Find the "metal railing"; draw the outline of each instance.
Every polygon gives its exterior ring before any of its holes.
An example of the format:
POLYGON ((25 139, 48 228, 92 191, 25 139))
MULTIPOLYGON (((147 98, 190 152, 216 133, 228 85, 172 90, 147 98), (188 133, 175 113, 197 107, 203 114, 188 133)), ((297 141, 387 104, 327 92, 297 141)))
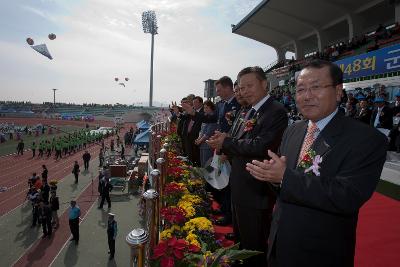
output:
POLYGON ((151 126, 150 130, 149 149, 149 164, 148 173, 150 174, 151 188, 144 192, 142 196, 145 200, 144 225, 144 229, 138 228, 129 233, 126 240, 131 249, 130 266, 135 266, 142 267, 150 265, 149 261, 151 250, 159 241, 161 231, 163 222, 160 219, 160 212, 164 206, 163 196, 168 160, 167 154, 169 145, 167 138, 164 142, 163 147, 161 143, 162 136, 168 133, 170 129, 170 122, 166 122, 158 123, 151 126))

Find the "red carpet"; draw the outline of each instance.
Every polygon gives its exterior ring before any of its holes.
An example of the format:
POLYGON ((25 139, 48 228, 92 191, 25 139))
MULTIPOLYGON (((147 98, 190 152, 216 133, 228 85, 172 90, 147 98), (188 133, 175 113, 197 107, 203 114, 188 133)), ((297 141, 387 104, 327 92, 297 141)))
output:
MULTIPOLYGON (((357 231, 357 239, 355 261, 355 267, 395 267, 400 266, 400 201, 395 200, 378 193, 374 193, 371 199, 360 209, 357 231)), ((232 231, 231 227, 214 226, 217 238, 220 239, 224 246, 232 245, 231 241, 224 239, 224 234, 232 231)), ((217 206, 213 203, 214 208, 217 206)))
POLYGON ((356 267, 392 267, 399 266, 400 262, 400 202, 378 193, 374 193, 373 197, 366 203, 360 211, 357 232, 357 238, 355 264, 356 267))

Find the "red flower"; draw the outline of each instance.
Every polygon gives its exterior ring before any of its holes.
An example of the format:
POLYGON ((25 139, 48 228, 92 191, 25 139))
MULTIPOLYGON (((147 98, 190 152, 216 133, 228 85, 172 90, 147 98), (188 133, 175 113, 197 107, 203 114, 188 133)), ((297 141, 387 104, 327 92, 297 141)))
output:
POLYGON ((156 246, 154 247, 153 252, 153 258, 156 259, 164 255, 167 251, 168 246, 167 242, 161 242, 156 246))
POLYGON ((172 224, 183 224, 186 220, 185 216, 185 212, 182 208, 176 207, 166 207, 161 209, 161 216, 167 221, 172 224))
POLYGON ((169 257, 165 257, 161 259, 160 264, 161 262, 161 267, 173 267, 175 266, 175 262, 173 257, 167 256, 169 257))
POLYGON ((187 252, 198 252, 200 249, 194 246, 190 246, 184 239, 176 239, 176 236, 169 239, 162 241, 154 247, 152 259, 160 259, 160 263, 161 267, 173 267, 175 264, 175 260, 182 260, 187 252))

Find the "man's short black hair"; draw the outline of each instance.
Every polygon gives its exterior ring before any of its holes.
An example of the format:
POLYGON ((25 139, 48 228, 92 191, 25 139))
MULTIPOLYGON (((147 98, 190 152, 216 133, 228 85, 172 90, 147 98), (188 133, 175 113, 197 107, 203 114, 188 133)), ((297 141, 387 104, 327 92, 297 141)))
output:
POLYGON ((309 68, 320 69, 326 67, 330 68, 329 69, 329 73, 331 77, 332 83, 335 86, 343 83, 343 73, 339 66, 332 62, 324 60, 318 59, 314 59, 307 63, 303 68, 304 69, 309 68))
POLYGON ((195 96, 193 100, 197 99, 200 103, 203 103, 203 98, 199 96, 195 96))
POLYGON ((233 89, 233 83, 231 78, 227 76, 224 76, 222 77, 215 82, 215 86, 218 86, 216 85, 220 84, 224 87, 229 87, 233 89))
POLYGON ((263 81, 267 79, 264 71, 261 67, 257 66, 253 66, 255 67, 247 67, 241 70, 238 74, 237 80, 241 80, 239 79, 244 75, 248 74, 253 73, 257 76, 256 77, 259 81, 263 81))

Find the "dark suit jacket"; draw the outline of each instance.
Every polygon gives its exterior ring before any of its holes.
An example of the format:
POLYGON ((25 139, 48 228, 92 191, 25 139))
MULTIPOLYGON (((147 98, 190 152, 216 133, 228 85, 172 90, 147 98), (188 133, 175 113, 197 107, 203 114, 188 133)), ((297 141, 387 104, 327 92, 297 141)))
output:
POLYGON ((232 158, 232 167, 230 176, 231 192, 232 201, 235 205, 257 209, 271 209, 275 201, 274 191, 273 193, 267 184, 257 180, 245 169, 245 164, 254 159, 263 159, 267 157, 267 150, 270 149, 274 151, 278 149, 283 133, 288 124, 288 118, 285 108, 279 103, 270 98, 260 107, 256 115, 256 123, 252 130, 245 132, 243 131, 245 122, 242 124, 241 128, 234 138, 230 137, 225 138, 222 148, 222 152, 232 158))
POLYGON ((223 108, 223 104, 222 102, 218 102, 216 106, 216 113, 215 111, 213 115, 205 115, 204 113, 198 112, 194 115, 194 119, 202 123, 204 122, 207 123, 213 123, 217 122, 218 124, 219 130, 222 132, 229 132, 231 126, 228 122, 225 117, 226 113, 230 112, 235 113, 232 115, 236 116, 236 113, 240 111, 240 106, 236 99, 237 98, 233 98, 231 102, 225 104, 225 108, 223 108))
POLYGON ((355 118, 360 121, 367 124, 370 124, 371 119, 371 115, 372 111, 368 108, 367 108, 362 111, 361 110, 357 111, 355 118))
MULTIPOLYGON (((379 120, 378 128, 383 128, 391 130, 393 127, 393 115, 392 111, 389 107, 385 106, 384 106, 381 113, 379 120)), ((374 109, 372 113, 371 120, 371 125, 374 126, 375 119, 377 114, 377 109, 374 109)))
POLYGON ((356 235, 356 230, 359 208, 370 198, 376 187, 386 158, 387 138, 375 129, 362 123, 337 113, 321 132, 312 147, 323 159, 320 165, 320 177, 313 174, 305 174, 303 169, 297 167, 298 156, 305 136, 308 121, 301 121, 290 126, 285 132, 280 149, 281 155, 287 156, 287 166, 274 210, 269 239, 269 257, 276 255, 278 266, 291 266, 302 267, 325 266, 340 267, 353 266, 356 235))

